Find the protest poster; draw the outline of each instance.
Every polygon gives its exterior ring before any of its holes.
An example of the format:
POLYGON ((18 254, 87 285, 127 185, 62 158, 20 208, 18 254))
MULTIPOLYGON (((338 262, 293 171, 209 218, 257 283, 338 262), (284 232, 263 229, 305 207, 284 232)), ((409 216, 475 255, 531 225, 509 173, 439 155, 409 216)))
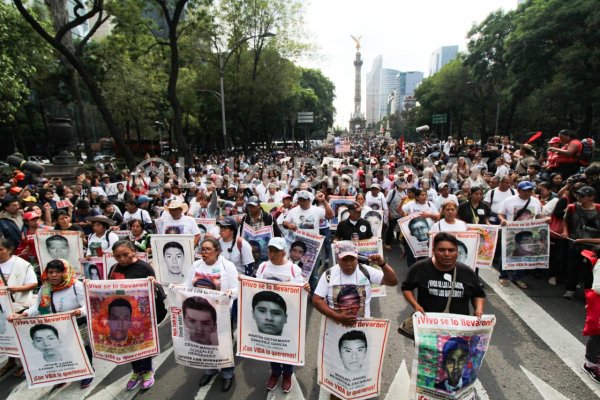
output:
POLYGON ((150 357, 159 353, 159 346, 154 293, 154 284, 148 279, 132 279, 126 280, 83 281, 85 286, 89 337, 94 357, 118 364, 126 363, 139 359, 150 357))
POLYGON ((378 396, 381 388, 381 376, 389 327, 389 320, 379 319, 360 319, 353 327, 346 327, 336 321, 323 317, 321 323, 318 357, 318 382, 325 390, 341 399, 365 399, 378 396))
POLYGON ((80 261, 85 279, 98 280, 102 280, 106 279, 106 270, 104 266, 104 257, 91 257, 89 258, 81 258, 80 261))
POLYGON ((56 209, 63 209, 71 207, 73 207, 73 205, 69 199, 64 199, 66 200, 62 200, 56 201, 56 209))
MULTIPOLYGON (((117 263, 114 257, 112 252, 104 252, 102 256, 103 263, 105 271, 104 273, 105 275, 105 279, 108 279, 108 274, 109 274, 112 267, 117 263)), ((144 252, 137 252, 136 255, 139 260, 143 261, 148 262, 149 258, 148 259, 148 254, 144 252)))
POLYGON ((240 276, 240 285, 238 307, 238 323, 237 356, 266 361, 277 362, 294 365, 304 365, 307 292, 304 289, 302 283, 272 281, 240 276))
POLYGON ((172 338, 176 363, 195 368, 208 368, 217 369, 234 366, 234 361, 230 317, 231 298, 223 292, 201 288, 187 287, 176 285, 171 285, 169 293, 169 305, 171 313, 172 338))
POLYGON ((310 277, 316 263, 317 263, 319 254, 325 238, 324 236, 312 233, 308 231, 298 229, 295 231, 289 231, 288 235, 285 238, 288 250, 288 259, 299 266, 302 270, 302 275, 306 280, 310 277))
POLYGON ((15 335, 13 325, 8 322, 7 318, 16 311, 13 307, 9 292, 8 292, 6 287, 0 287, 0 355, 6 355, 15 357, 19 357, 19 354, 15 340, 15 335))
POLYGON ((429 234, 430 228, 429 221, 421 215, 423 213, 411 213, 411 214, 398 220, 401 231, 415 257, 427 257, 429 253, 429 234))
POLYGON ((112 182, 104 185, 104 189, 107 196, 117 196, 118 194, 118 185, 120 184, 124 186, 122 187, 126 187, 127 183, 127 181, 121 181, 117 182, 112 182))
POLYGON ((79 260, 84 256, 83 251, 83 241, 80 232, 63 230, 38 230, 36 233, 35 243, 37 255, 40 262, 40 267, 42 272, 50 261, 58 259, 63 259, 69 262, 74 269, 78 277, 82 277, 83 274, 79 260))
POLYGON ((549 251, 550 241, 549 226, 545 219, 537 219, 535 220, 513 221, 502 227, 502 270, 521 270, 526 269, 549 268, 549 251))
POLYGON ((483 315, 480 321, 477 317, 445 313, 414 313, 413 318, 415 337, 415 356, 412 367, 410 399, 427 400, 464 399, 475 399, 474 384, 490 342, 496 319, 494 315, 483 315))
POLYGON ((495 225, 467 224, 467 230, 475 230, 480 232, 480 240, 476 263, 476 268, 490 268, 492 265, 498 240, 498 233, 501 227, 495 225))
MULTIPOLYGON (((377 238, 353 241, 356 247, 359 258, 359 263, 367 265, 376 269, 381 270, 379 266, 373 263, 368 262, 367 258, 374 254, 379 254, 383 257, 383 251, 382 240, 377 238)), ((381 285, 372 283, 370 286, 371 290, 371 297, 382 297, 386 296, 386 287, 381 285)), ((338 249, 337 245, 345 241, 339 241, 332 244, 332 251, 334 264, 338 264, 338 249)))
POLYGON ((85 351, 84 346, 75 317, 69 313, 61 313, 27 318, 20 318, 13 321, 20 359, 22 363, 29 388, 47 386, 94 377, 94 371, 85 351))
POLYGON ((114 233, 118 236, 119 240, 125 240, 129 239, 129 236, 131 232, 130 230, 113 230, 112 233, 114 233))
POLYGON ((241 224, 242 221, 246 215, 245 213, 240 213, 242 214, 236 214, 230 215, 235 218, 236 222, 238 225, 241 224))
POLYGON ((339 168, 344 160, 343 158, 325 157, 323 157, 323 159, 321 163, 321 167, 322 166, 328 165, 334 168, 339 168))
POLYGON ((267 252, 267 247, 268 243, 273 236, 273 230, 272 226, 265 226, 261 228, 256 229, 247 224, 244 224, 242 230, 242 237, 251 245, 253 254, 256 261, 261 262, 267 261, 268 257, 267 252))
POLYGON ((194 235, 190 234, 185 234, 173 235, 168 234, 164 235, 151 235, 151 247, 153 251, 153 260, 157 281, 163 284, 175 283, 176 284, 183 283, 194 262, 194 235))
POLYGON ((334 213, 334 217, 330 220, 330 228, 335 231, 339 222, 347 218, 347 210, 343 216, 342 213, 347 209, 347 205, 354 203, 356 200, 356 196, 329 196, 329 203, 332 208, 334 213))
POLYGON ((384 219, 382 210, 371 210, 365 211, 364 208, 362 214, 361 212, 361 217, 367 220, 370 224, 373 236, 377 238, 381 238, 383 223, 384 219))
POLYGON ((275 203, 261 202, 260 205, 261 209, 267 213, 271 213, 272 210, 278 208, 279 206, 280 208, 282 204, 280 203, 275 203))
MULTIPOLYGON (((458 256, 457 261, 469 266, 473 271, 476 267, 476 263, 480 240, 480 233, 477 231, 460 231, 456 232, 446 231, 443 233, 447 233, 455 237, 458 241, 458 256)), ((428 256, 432 258, 433 252, 433 242, 434 238, 439 232, 430 232, 430 237, 429 252, 428 256)))
POLYGON ((230 215, 235 206, 235 201, 224 200, 222 199, 218 199, 217 202, 217 209, 218 219, 221 219, 225 217, 230 215))
POLYGON ((210 233, 216 226, 216 219, 214 218, 195 218, 195 221, 200 231, 201 236, 201 240, 205 238, 204 237, 206 233, 210 233))

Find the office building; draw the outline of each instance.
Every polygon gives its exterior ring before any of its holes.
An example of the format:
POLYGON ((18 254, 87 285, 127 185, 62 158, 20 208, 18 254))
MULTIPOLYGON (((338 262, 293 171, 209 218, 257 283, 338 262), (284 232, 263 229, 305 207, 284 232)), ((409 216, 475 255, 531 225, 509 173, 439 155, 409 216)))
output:
POLYGON ((458 45, 453 46, 444 46, 437 49, 433 52, 430 61, 429 76, 431 76, 439 71, 445 65, 456 57, 458 53, 458 45))

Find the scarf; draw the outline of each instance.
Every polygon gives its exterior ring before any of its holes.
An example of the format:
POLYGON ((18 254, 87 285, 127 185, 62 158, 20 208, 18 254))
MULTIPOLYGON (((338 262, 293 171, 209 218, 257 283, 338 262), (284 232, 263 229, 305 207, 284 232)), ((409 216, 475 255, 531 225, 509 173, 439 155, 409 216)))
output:
POLYGON ((38 310, 41 315, 44 315, 53 313, 52 308, 52 292, 63 290, 72 287, 77 280, 75 271, 71 265, 65 260, 59 260, 63 262, 65 269, 62 282, 58 286, 53 286, 49 281, 47 275, 47 268, 41 275, 42 283, 38 295, 40 299, 38 307, 38 310))

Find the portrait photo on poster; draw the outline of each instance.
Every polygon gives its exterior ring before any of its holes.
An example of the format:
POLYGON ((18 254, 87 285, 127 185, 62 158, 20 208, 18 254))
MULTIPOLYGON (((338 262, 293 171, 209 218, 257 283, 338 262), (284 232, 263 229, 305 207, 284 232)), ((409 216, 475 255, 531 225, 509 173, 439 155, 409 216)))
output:
POLYGON ((282 296, 275 292, 265 290, 257 293, 252 298, 252 316, 258 330, 262 334, 281 336, 284 328, 287 322, 287 305, 282 296))
POLYGON ((95 280, 101 280, 105 279, 104 271, 105 271, 102 257, 92 257, 91 259, 81 258, 80 261, 83 271, 84 275, 86 279, 95 280))
POLYGON ((217 311, 206 298, 195 296, 189 297, 183 301, 182 306, 184 329, 184 339, 198 344, 210 346, 219 346, 217 323, 217 311))
POLYGON ((152 235, 151 240, 151 246, 153 250, 155 268, 157 275, 157 280, 161 283, 166 284, 171 283, 178 284, 183 283, 185 277, 192 267, 194 260, 194 251, 193 247, 194 239, 194 235, 152 235))
POLYGON ((38 230, 36 234, 36 248, 40 265, 43 270, 50 261, 58 259, 63 259, 69 262, 76 272, 79 277, 83 277, 83 272, 80 264, 80 260, 83 256, 83 242, 79 232, 73 231, 42 231, 38 230))

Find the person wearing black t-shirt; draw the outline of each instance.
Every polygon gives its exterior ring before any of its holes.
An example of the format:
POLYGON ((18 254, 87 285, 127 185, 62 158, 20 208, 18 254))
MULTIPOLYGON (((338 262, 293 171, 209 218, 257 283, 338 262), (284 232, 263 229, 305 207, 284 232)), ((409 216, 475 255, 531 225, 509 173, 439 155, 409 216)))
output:
POLYGON ((470 193, 467 201, 459 205, 458 212, 458 218, 469 224, 487 224, 490 216, 490 207, 482 201, 483 197, 483 187, 475 186, 470 189, 470 193))
POLYGON ((456 282, 449 312, 454 314, 471 315, 469 303, 473 308, 473 314, 480 319, 482 315, 486 296, 473 270, 464 264, 457 262, 458 254, 458 240, 453 236, 442 231, 434 237, 433 250, 433 257, 418 261, 409 271, 407 278, 402 284, 403 295, 415 310, 422 313, 431 312, 444 312, 452 286, 453 275, 456 267, 456 282), (414 295, 414 289, 418 289, 418 297, 414 295))
MULTIPOLYGON (((146 279, 150 277, 155 277, 155 273, 152 267, 147 263, 138 259, 136 252, 136 248, 133 243, 127 240, 119 240, 112 246, 113 255, 117 263, 110 268, 108 276, 109 280, 128 279, 146 279)), ((152 366, 152 358, 148 357, 131 362, 133 373, 127 384, 127 390, 133 390, 141 383, 143 389, 148 389, 154 385, 154 372, 152 366)), ((157 317, 160 321, 160 315, 164 315, 166 312, 162 298, 156 297, 156 311, 157 317)))
POLYGON ((365 219, 361 217, 361 206, 357 203, 352 203, 348 205, 349 216, 346 220, 342 221, 337 225, 336 236, 337 240, 359 240, 370 239, 373 235, 370 223, 365 219))

